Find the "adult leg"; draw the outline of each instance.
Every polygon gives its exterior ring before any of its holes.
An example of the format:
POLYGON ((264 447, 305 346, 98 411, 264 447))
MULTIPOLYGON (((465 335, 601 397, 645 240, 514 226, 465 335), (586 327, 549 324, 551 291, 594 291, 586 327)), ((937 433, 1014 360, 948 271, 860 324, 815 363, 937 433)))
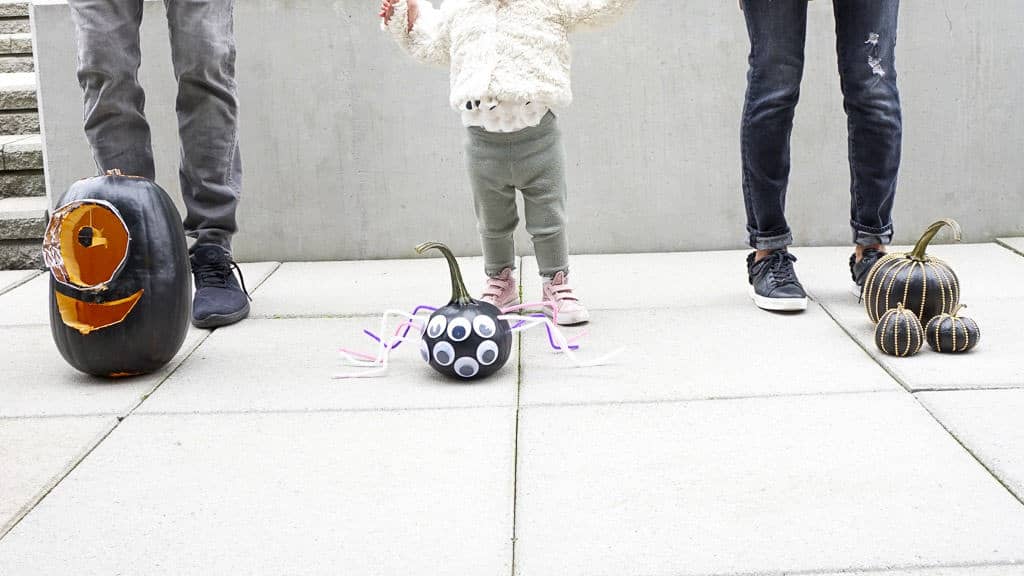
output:
POLYGON ((136 76, 141 63, 139 31, 143 14, 143 0, 68 0, 75 28, 78 51, 78 79, 84 94, 84 128, 98 169, 102 172, 119 168, 124 174, 155 178, 150 129, 144 114, 145 96, 136 76))
POLYGON ((236 52, 233 25, 234 0, 165 0, 170 31, 174 72, 178 82, 177 111, 181 146, 180 183, 187 210, 184 226, 187 234, 197 240, 196 245, 215 244, 230 252, 232 235, 237 231, 236 212, 242 185, 241 157, 239 153, 238 104, 235 76, 236 52))
POLYGON ((807 0, 742 0, 751 46, 749 57, 748 84, 742 122, 741 137, 743 190, 747 214, 748 241, 753 248, 764 251, 784 248, 793 242, 793 237, 785 217, 785 202, 790 169, 790 141, 795 111, 799 98, 804 62, 804 46, 806 34, 807 0))
POLYGON ((839 68, 848 122, 849 157, 851 173, 851 223, 854 243, 860 246, 887 244, 892 240, 892 212, 901 157, 902 119, 895 61, 899 0, 834 0, 839 68))

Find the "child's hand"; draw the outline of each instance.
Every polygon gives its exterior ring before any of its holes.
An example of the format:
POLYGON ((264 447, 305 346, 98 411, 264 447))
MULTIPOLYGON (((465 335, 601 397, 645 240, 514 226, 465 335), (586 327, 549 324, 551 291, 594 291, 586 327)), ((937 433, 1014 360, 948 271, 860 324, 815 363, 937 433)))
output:
MULTIPOLYGON (((382 0, 381 9, 379 15, 384 21, 385 25, 389 24, 394 14, 394 6, 399 0, 382 0)), ((408 26, 407 30, 411 31, 418 17, 418 5, 417 0, 407 0, 408 10, 408 26)))

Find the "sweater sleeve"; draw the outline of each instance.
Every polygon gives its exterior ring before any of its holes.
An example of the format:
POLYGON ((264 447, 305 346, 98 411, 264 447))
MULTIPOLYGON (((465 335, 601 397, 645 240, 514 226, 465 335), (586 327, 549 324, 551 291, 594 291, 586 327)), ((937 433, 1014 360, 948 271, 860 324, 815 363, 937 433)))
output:
POLYGON ((622 15, 634 4, 636 0, 559 0, 563 17, 570 31, 579 28, 595 27, 610 23, 622 15))
POLYGON ((386 28, 399 45, 414 58, 425 63, 446 66, 450 64, 450 40, 448 23, 444 9, 435 8, 429 0, 418 0, 419 16, 411 31, 408 30, 408 5, 406 0, 400 0, 394 6, 394 14, 386 28))

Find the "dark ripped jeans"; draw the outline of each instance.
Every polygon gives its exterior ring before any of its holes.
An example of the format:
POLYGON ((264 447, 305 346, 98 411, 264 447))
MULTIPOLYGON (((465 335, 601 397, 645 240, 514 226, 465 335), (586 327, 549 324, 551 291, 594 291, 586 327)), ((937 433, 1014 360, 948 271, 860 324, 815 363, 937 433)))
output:
MULTIPOLYGON (((179 177, 187 212, 184 225, 187 234, 199 243, 218 244, 229 250, 232 236, 236 231, 236 211, 242 183, 241 161, 238 146, 238 103, 234 76, 236 52, 233 28, 234 0, 165 0, 174 71, 178 84, 176 107, 181 148, 179 177)), ((137 75, 141 63, 140 32, 144 0, 68 0, 78 43, 78 78, 84 93, 85 129, 97 166, 102 172, 118 168, 126 174, 155 178, 150 128, 144 113, 145 96, 137 75)))
MULTIPOLYGON (((834 0, 839 71, 848 123, 849 160, 851 175, 851 224, 854 242, 861 245, 886 244, 892 240, 892 210, 901 155, 902 122, 894 54, 897 35, 899 0, 834 0)), ((741 136, 744 193, 750 246, 764 251, 786 247, 794 241, 784 213, 790 168, 790 137, 802 79, 807 21, 807 0, 742 0, 751 45, 747 89, 741 136)))

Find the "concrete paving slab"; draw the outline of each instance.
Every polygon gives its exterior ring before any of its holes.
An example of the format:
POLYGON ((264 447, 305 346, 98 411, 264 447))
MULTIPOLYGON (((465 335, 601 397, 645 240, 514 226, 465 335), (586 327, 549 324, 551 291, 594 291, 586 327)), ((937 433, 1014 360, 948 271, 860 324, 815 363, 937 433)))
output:
POLYGON ((914 568, 861 571, 849 571, 830 573, 814 573, 813 576, 1020 576, 1024 575, 1024 565, 978 565, 945 567, 935 566, 914 568))
POLYGON ((1024 562, 1024 508, 937 424, 908 394, 881 393, 674 403, 589 406, 525 407, 520 412, 517 477, 517 573, 522 576, 629 575, 785 574, 877 569, 881 567, 1013 564, 1024 562))
POLYGON ((515 414, 512 408, 376 412, 139 416, 129 418, 0 543, 0 574, 63 574, 73 565, 75 574, 291 574, 314 575, 360 574, 505 575, 511 573, 515 414))
POLYGON ((1024 255, 1024 237, 1015 237, 1013 238, 1001 238, 997 239, 997 242, 1005 247, 1014 251, 1021 255, 1024 255))
MULTIPOLYGON (((570 257, 570 277, 575 291, 590 309, 619 309, 680 307, 748 303, 745 261, 747 251, 730 251, 604 255, 579 255, 570 257)), ((521 279, 524 297, 530 301, 541 300, 541 282, 535 257, 525 256, 521 269, 521 279)))
POLYGON ((210 334, 206 331, 191 328, 180 350, 173 360, 156 373, 137 377, 115 380, 96 378, 79 372, 65 362, 53 343, 49 326, 0 326, 0 348, 5 352, 0 358, 0 417, 49 416, 104 414, 123 415, 158 385, 210 334))
POLYGON ((1013 492, 1024 501, 1024 400, 1024 389, 1009 390, 986 390, 920 393, 918 397, 941 423, 948 429, 1013 492))
POLYGON ((39 271, 33 270, 0 270, 0 295, 21 284, 39 274, 39 271))
MULTIPOLYGON (((602 310, 594 312, 578 355, 581 360, 596 358, 621 346, 625 350, 605 366, 576 368, 562 355, 551 350, 543 329, 533 329, 523 334, 521 403, 536 404, 644 401, 829 393, 859 391, 900 390, 899 385, 874 362, 818 305, 812 303, 808 311, 798 315, 772 315, 745 303, 736 305, 654 310, 602 310)), ((569 328, 565 334, 578 333, 581 329, 569 328)))
POLYGON ((361 332, 365 328, 378 331, 379 322, 368 318, 248 320, 237 325, 217 330, 192 357, 139 408, 141 412, 211 412, 305 410, 352 410, 486 406, 509 406, 515 403, 517 377, 515 360, 511 361, 497 374, 483 381, 470 384, 448 380, 425 365, 415 342, 405 343, 394 352, 387 374, 383 377, 336 380, 333 376, 342 373, 357 373, 364 368, 344 367, 338 348, 345 347, 371 352, 375 343, 361 332))
POLYGON ((0 539, 22 514, 27 506, 32 504, 76 463, 99 439, 116 425, 116 419, 108 416, 91 416, 89 417, 13 419, 0 418, 0 489, 0 539))
MULTIPOLYGON (((285 262, 264 285, 259 300, 254 303, 253 315, 257 317, 306 317, 376 315, 388 309, 410 310, 421 304, 436 306, 444 305, 450 300, 451 288, 447 266, 442 259, 424 257, 420 259, 334 262, 285 262)), ((475 297, 481 292, 483 285, 483 260, 479 258, 458 258, 468 290, 475 297)))
MULTIPOLYGON (((48 297, 49 273, 40 275, 28 282, 14 289, 0 295, 0 326, 49 324, 48 297)), ((247 280, 247 286, 254 295, 260 286, 280 265, 276 262, 240 263, 243 274, 247 280)))
POLYGON ((965 355, 936 354, 926 345, 919 354, 910 358, 895 358, 882 354, 873 343, 873 327, 862 304, 848 292, 851 281, 834 270, 847 249, 827 248, 802 249, 798 253, 801 279, 809 291, 850 334, 893 374, 912 390, 990 388, 1007 388, 1020 386, 1024 381, 1024 356, 1019 353, 1022 334, 1020 328, 1024 321, 1024 261, 1009 251, 992 244, 978 245, 939 245, 933 251, 952 265, 960 277, 963 295, 961 301, 968 306, 963 313, 976 320, 982 331, 982 341, 976 349, 965 355))

